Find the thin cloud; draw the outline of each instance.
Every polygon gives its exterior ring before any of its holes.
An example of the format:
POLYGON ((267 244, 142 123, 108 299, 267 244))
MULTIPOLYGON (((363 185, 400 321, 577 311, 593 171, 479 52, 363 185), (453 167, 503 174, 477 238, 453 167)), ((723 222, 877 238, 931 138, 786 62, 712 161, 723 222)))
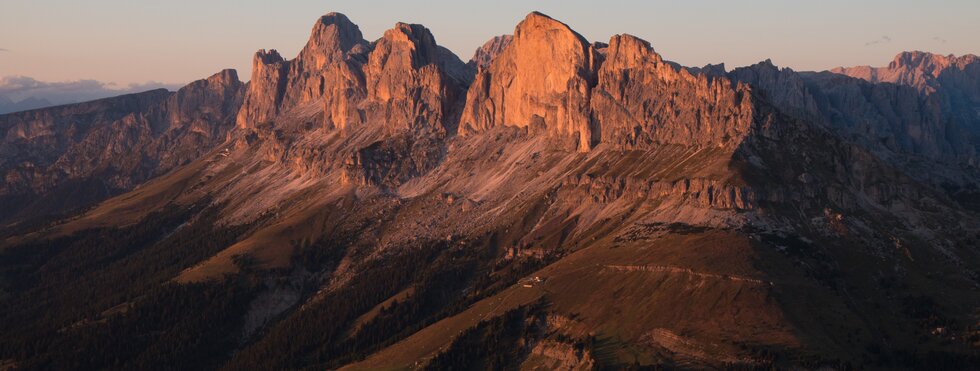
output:
POLYGON ((869 41, 865 43, 865 46, 871 46, 881 44, 889 43, 892 41, 891 37, 885 35, 875 40, 869 41))
POLYGON ((11 50, 4 48, 0 48, 0 52, 8 52, 11 50))
POLYGON ((944 44, 947 43, 947 40, 942 38, 938 36, 936 36, 931 39, 933 40, 944 44))

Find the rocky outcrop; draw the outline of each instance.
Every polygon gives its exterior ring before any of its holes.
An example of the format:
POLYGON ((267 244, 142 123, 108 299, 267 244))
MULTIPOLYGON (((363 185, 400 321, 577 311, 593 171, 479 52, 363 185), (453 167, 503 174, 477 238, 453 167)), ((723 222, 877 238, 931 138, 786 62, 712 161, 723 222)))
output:
POLYGON ((394 130, 407 129, 449 129, 456 124, 449 116, 457 99, 465 89, 465 77, 450 75, 458 72, 462 65, 458 58, 447 59, 430 32, 424 26, 399 23, 392 29, 388 30, 380 40, 376 41, 363 70, 367 86, 367 98, 363 105, 368 121, 381 123, 394 130))
POLYGON ((478 68, 487 68, 492 62, 513 40, 513 35, 502 35, 500 36, 496 36, 489 40, 474 52, 473 56, 468 63, 471 66, 478 68))
POLYGON ((363 39, 360 30, 344 15, 337 13, 330 13, 322 17, 314 24, 309 41, 294 60, 286 60, 275 50, 260 50, 254 55, 252 75, 242 108, 238 114, 237 123, 239 127, 249 127, 269 121, 276 117, 280 112, 305 103, 311 103, 325 95, 331 98, 353 96, 357 96, 358 91, 353 91, 353 85, 363 85, 363 77, 359 76, 349 64, 356 63, 355 59, 370 47, 363 39))
POLYGON ((621 199, 635 201, 647 199, 660 200, 678 200, 682 203, 701 208, 748 210, 754 208, 759 201, 779 202, 783 201, 780 193, 770 192, 765 199, 760 199, 760 194, 749 187, 729 184, 715 180, 699 178, 670 181, 659 181, 648 179, 638 179, 630 177, 600 177, 585 175, 569 177, 563 180, 562 185, 566 187, 576 187, 584 190, 591 196, 593 201, 599 203, 606 203, 621 199))
MULTIPOLYGON (((226 368, 336 368, 351 360, 350 344, 370 358, 350 369, 402 369, 489 349, 525 360, 524 367, 580 369, 627 367, 639 359, 692 368, 784 366, 754 361, 778 359, 875 359, 823 350, 881 345, 878 328, 913 348, 925 334, 896 322, 920 323, 901 307, 917 291, 944 296, 952 309, 939 319, 971 319, 979 217, 925 182, 933 172, 918 172, 905 160, 946 160, 964 153, 938 91, 926 94, 912 86, 873 83, 835 73, 798 73, 766 62, 728 72, 721 65, 687 69, 662 58, 647 41, 617 34, 606 43, 591 43, 564 24, 539 13, 529 14, 511 38, 494 39, 467 65, 440 46, 424 26, 399 23, 370 44, 347 18, 334 12, 318 19, 300 55, 288 61, 273 50, 257 52, 247 88, 228 70, 173 93, 159 91, 68 107, 0 117, 0 166, 4 179, 0 210, 35 207, 10 203, 37 193, 70 212, 62 200, 86 195, 97 200, 169 170, 165 175, 76 217, 41 228, 17 227, 42 238, 71 235, 23 265, 19 248, 8 272, 40 273, 43 285, 23 291, 24 297, 65 291, 57 278, 79 275, 76 287, 95 292, 117 292, 141 313, 156 313, 157 300, 140 300, 142 290, 202 281, 227 279, 227 284, 188 287, 235 288, 239 278, 253 279, 232 306, 214 318, 244 319, 222 331, 247 337, 215 353, 226 368), (90 247, 99 236, 111 236, 126 246, 90 247), (629 350, 624 364, 609 347, 629 350), (829 333, 841 317, 849 326, 829 333), (610 344, 608 329, 619 331, 610 344), (158 261, 176 262, 165 270, 158 261)), ((17 334, 57 333, 60 321, 23 327, 17 334)), ((0 245, 13 246, 32 237, 4 229, 0 245)), ((907 348, 897 347, 880 354, 890 357, 907 348)))
POLYGON ((234 70, 225 70, 206 79, 193 82, 176 92, 160 105, 152 107, 146 112, 135 112, 119 120, 90 132, 81 141, 72 144, 54 165, 52 177, 86 176, 102 170, 112 170, 111 184, 114 188, 127 189, 147 178, 192 161, 226 139, 241 101, 243 86, 234 70))
POLYGON ((944 113, 942 100, 935 96, 922 95, 914 88, 890 84, 874 84, 834 73, 798 73, 789 69, 780 69, 767 61, 755 65, 736 69, 728 74, 732 79, 749 84, 769 103, 783 113, 798 119, 831 129, 847 140, 882 155, 897 165, 902 165, 910 157, 921 157, 936 161, 953 163, 968 160, 975 155, 974 149, 964 138, 964 125, 944 113))
POLYGON ((102 197, 131 188, 145 180, 192 161, 224 141, 234 126, 235 116, 241 104, 244 87, 234 70, 225 70, 205 79, 193 82, 175 92, 158 90, 83 103, 0 116, 3 139, 0 143, 0 173, 4 174, 0 187, 0 196, 15 197, 25 200, 43 197, 67 182, 97 181, 106 191, 102 197))
POLYGON ((874 83, 890 83, 915 87, 922 92, 931 93, 953 85, 964 88, 973 97, 980 97, 980 58, 974 55, 965 55, 958 57, 954 55, 941 55, 918 51, 899 53, 887 67, 858 66, 854 67, 838 67, 830 70, 830 72, 862 79, 874 83))
POLYGON ((665 61, 644 41, 629 35, 615 35, 608 44, 592 44, 563 24, 539 13, 532 13, 516 27, 514 39, 488 66, 480 71, 469 90, 460 126, 461 134, 482 132, 499 125, 525 127, 532 131, 575 138, 579 151, 586 151, 601 143, 637 148, 656 143, 699 145, 723 143, 745 134, 753 122, 753 112, 747 86, 734 85, 724 78, 715 78, 705 74, 696 74, 665 61))
POLYGON ((558 341, 548 340, 543 340, 534 345, 530 352, 533 357, 540 357, 549 361, 541 363, 547 364, 551 370, 591 370, 595 368, 595 361, 590 353, 577 348, 572 344, 558 341))
MULTIPOLYGON (((791 69, 787 68, 780 69, 768 59, 759 63, 747 67, 737 68, 729 73, 723 74, 735 81, 744 82, 751 85, 757 93, 769 103, 777 107, 783 112, 810 122, 824 124, 826 120, 820 111, 814 98, 802 76, 791 69)), ((706 67, 705 69, 714 73, 719 73, 720 71, 706 67)))
POLYGON ((403 134, 375 142, 368 146, 358 150, 345 161, 343 179, 349 183, 361 185, 373 185, 388 188, 392 188, 410 179, 421 175, 434 168, 443 155, 440 143, 427 136, 416 136, 403 134))
POLYGON ((275 52, 259 51, 256 55, 252 81, 237 120, 238 126, 265 146, 262 157, 272 161, 283 161, 299 174, 322 176, 338 170, 346 184, 371 185, 393 187, 434 167, 444 153, 444 141, 456 132, 459 108, 468 85, 472 79, 473 69, 436 42, 430 31, 421 25, 398 23, 371 44, 363 40, 360 31, 342 14, 332 13, 323 17, 314 25, 310 41, 294 60, 285 60, 275 52), (346 140, 327 147, 320 141, 336 132, 346 140))
POLYGON ((442 131, 455 128, 455 121, 448 116, 469 80, 470 71, 459 59, 437 44, 428 29, 419 25, 397 24, 374 43, 363 41, 360 29, 342 14, 332 13, 324 16, 315 24, 308 43, 294 60, 285 60, 275 51, 259 50, 253 61, 253 77, 237 120, 238 127, 247 128, 271 121, 284 113, 313 104, 321 110, 323 127, 330 129, 344 129, 368 123, 384 126, 391 132, 409 129, 442 131))
POLYGON ((705 74, 692 74, 686 69, 676 67, 662 59, 647 42, 629 35, 617 35, 611 39, 605 51, 605 60, 598 72, 598 84, 592 96, 591 108, 599 129, 599 141, 629 148, 642 148, 655 143, 679 144, 691 146, 714 145, 733 142, 748 133, 754 119, 753 103, 747 85, 733 84, 725 78, 713 78, 705 74))
POLYGON ((600 55, 584 38, 564 24, 540 13, 535 12, 530 14, 516 27, 513 40, 494 60, 492 64, 478 73, 468 92, 459 130, 462 135, 482 132, 499 125, 523 127, 533 130, 574 137, 580 150, 589 150, 595 142, 595 130, 589 109, 591 89, 595 86, 600 55))
MULTIPOLYGON (((927 96, 930 105, 941 110, 945 119, 957 128, 952 134, 956 138, 965 132, 973 136, 973 150, 976 151, 977 138, 980 138, 980 58, 974 55, 964 55, 959 57, 952 55, 945 56, 917 51, 899 53, 887 67, 860 66, 847 68, 841 67, 833 69, 829 72, 857 78, 873 83, 888 83, 910 87, 927 96)), ((956 143, 965 146, 969 145, 962 143, 956 143)))

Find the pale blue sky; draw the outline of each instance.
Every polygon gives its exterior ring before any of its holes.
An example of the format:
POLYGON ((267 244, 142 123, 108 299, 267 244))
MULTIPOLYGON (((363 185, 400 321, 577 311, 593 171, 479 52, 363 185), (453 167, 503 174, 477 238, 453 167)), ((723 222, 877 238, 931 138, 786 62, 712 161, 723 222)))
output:
POLYGON ((91 79, 122 84, 150 81, 184 83, 228 67, 238 69, 243 80, 249 78, 251 57, 258 48, 275 48, 291 59, 307 40, 312 24, 319 15, 332 11, 344 12, 360 27, 367 40, 374 40, 397 21, 424 24, 432 30, 438 42, 468 60, 475 48, 494 35, 508 33, 529 11, 539 10, 566 23, 592 41, 607 41, 612 34, 629 33, 650 41, 665 58, 690 66, 724 62, 731 68, 770 58, 778 65, 801 70, 821 70, 840 65, 886 65, 898 51, 915 49, 941 53, 980 54, 980 0, 909 1, 905 0, 743 1, 538 1, 486 0, 478 2, 454 1, 308 1, 192 0, 141 1, 129 0, 0 0, 0 50, 0 75, 24 75, 47 81, 91 79))

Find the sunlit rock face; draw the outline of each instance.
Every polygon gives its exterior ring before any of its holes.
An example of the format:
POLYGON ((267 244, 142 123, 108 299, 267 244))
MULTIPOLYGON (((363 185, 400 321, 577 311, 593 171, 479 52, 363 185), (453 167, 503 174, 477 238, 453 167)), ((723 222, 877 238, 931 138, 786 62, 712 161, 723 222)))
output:
POLYGON ((230 369, 457 369, 456 364, 506 344, 507 354, 473 364, 495 369, 629 369, 641 365, 703 369, 824 367, 889 368, 896 355, 927 349, 932 360, 969 351, 961 341, 975 336, 980 208, 976 204, 977 175, 965 106, 972 63, 909 54, 866 80, 831 72, 797 72, 765 62, 729 71, 722 65, 683 67, 658 54, 649 42, 626 34, 591 43, 566 25, 540 13, 530 13, 509 35, 492 38, 464 64, 421 25, 398 23, 370 43, 347 17, 335 12, 316 19, 307 45, 291 60, 270 49, 256 52, 251 81, 245 85, 227 70, 174 92, 157 91, 0 117, 0 222, 25 220, 17 209, 64 214, 1 231, 0 258, 0 301, 18 313, 0 327, 21 328, 12 336, 0 330, 0 343, 17 349, 10 357, 38 352, 63 364, 13 359, 28 370, 58 364, 130 368, 169 357, 230 369), (61 318, 37 315, 19 304, 78 303, 61 318), (100 349, 113 340, 131 352, 101 355, 75 349, 81 344, 100 349), (154 353, 137 352, 130 339, 154 340, 154 353), (110 300, 78 301, 86 292, 105 293, 110 300), (215 318, 206 337, 196 331, 203 319, 215 318), (181 315, 189 303, 214 313, 181 315), (225 290, 241 291, 238 299, 222 298, 225 290), (141 332, 121 339, 118 328, 141 332), (49 341, 52 335, 81 341, 49 341), (24 272, 28 280, 7 285, 24 272), (218 349, 182 346, 189 342, 218 349), (206 289, 195 299, 183 295, 206 289))
POLYGON ((322 109, 323 127, 343 129, 369 122, 387 126, 393 131, 425 127, 441 130, 454 127, 455 122, 448 117, 457 97, 461 95, 470 79, 470 69, 446 49, 437 45, 429 30, 422 26, 400 23, 384 33, 382 38, 372 43, 363 40, 360 30, 342 14, 332 13, 321 18, 315 25, 308 43, 294 60, 284 60, 276 51, 257 51, 253 64, 253 75, 243 107, 238 116, 238 127, 246 128, 271 121, 281 114, 312 104, 322 109))
MULTIPOLYGON (((607 44, 592 44, 563 24, 539 13, 532 13, 517 26, 512 40, 492 59, 478 51, 476 58, 484 65, 470 88, 460 125, 461 134, 481 132, 498 125, 524 127, 534 131, 575 138, 578 150, 587 151, 602 142, 633 147, 647 143, 705 144, 722 142, 746 133, 753 116, 745 87, 733 85, 725 79, 713 79, 703 75, 696 75, 663 61, 646 41, 627 35, 617 35, 607 44)), ((488 43, 487 51, 499 47, 506 39, 495 39, 488 43)))
POLYGON ((731 83, 727 78, 713 78, 703 74, 695 74, 666 62, 653 50, 648 42, 629 35, 616 35, 610 41, 607 48, 603 49, 604 60, 598 72, 598 84, 592 95, 591 108, 593 117, 598 124, 598 141, 638 149, 653 144, 677 144, 689 146, 720 145, 735 143, 748 132, 754 120, 751 94, 747 85, 731 83))
POLYGON ((492 62, 513 40, 513 35, 501 35, 492 38, 474 52, 474 54, 468 63, 470 65, 477 68, 487 68, 492 62))
MULTIPOLYGON (((363 40, 360 30, 344 15, 337 13, 331 13, 322 17, 315 23, 309 41, 294 60, 286 60, 275 50, 258 50, 253 59, 252 75, 242 108, 238 115, 237 121, 238 127, 248 127, 272 120, 281 112, 301 104, 313 102, 326 95, 332 98, 358 94, 353 89, 363 77, 357 76, 348 64, 355 63, 355 57, 369 48, 369 44, 363 40), (355 81, 345 81, 345 77, 355 81)), ((338 110, 338 115, 345 119, 346 110, 338 110)))
POLYGON ((600 55, 584 38, 564 24, 539 13, 531 13, 515 29, 513 40, 493 61, 490 65, 479 73, 469 91, 460 125, 460 134, 478 133, 499 125, 527 127, 557 135, 573 136, 581 150, 588 150, 594 142, 593 134, 595 130, 589 108, 591 90, 595 85, 600 55))

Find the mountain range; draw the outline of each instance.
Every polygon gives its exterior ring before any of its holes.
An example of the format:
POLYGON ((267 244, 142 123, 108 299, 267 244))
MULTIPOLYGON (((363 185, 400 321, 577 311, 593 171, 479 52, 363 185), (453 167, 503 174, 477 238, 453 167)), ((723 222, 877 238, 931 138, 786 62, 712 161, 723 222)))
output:
POLYGON ((490 39, 467 63, 442 46, 424 25, 398 23, 376 41, 366 41, 357 25, 338 12, 320 16, 300 54, 288 60, 274 50, 258 50, 247 84, 229 69, 171 92, 164 89, 0 116, 0 303, 0 369, 486 369, 921 368, 970 369, 980 362, 980 153, 980 58, 902 52, 886 67, 854 67, 802 73, 765 62, 729 70, 722 64, 687 68, 662 57, 648 41, 624 34, 593 43, 560 21, 533 11, 509 34, 490 39))
POLYGON ((168 84, 156 82, 134 83, 123 86, 113 83, 107 83, 89 79, 59 82, 52 82, 42 81, 26 76, 2 76, 0 80, 0 114, 2 114, 75 103, 132 93, 162 88, 173 90, 180 88, 183 84, 168 84))

